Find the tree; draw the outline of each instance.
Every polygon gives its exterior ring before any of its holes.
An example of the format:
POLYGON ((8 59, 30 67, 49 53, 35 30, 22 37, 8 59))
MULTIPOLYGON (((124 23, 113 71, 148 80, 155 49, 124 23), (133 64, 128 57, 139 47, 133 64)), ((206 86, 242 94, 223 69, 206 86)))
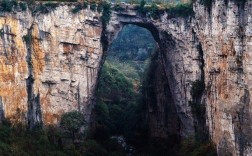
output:
POLYGON ((152 4, 150 8, 150 12, 149 12, 151 17, 155 20, 157 20, 159 17, 159 11, 158 7, 156 3, 152 3, 152 4))
POLYGON ((75 135, 78 131, 79 133, 80 128, 86 124, 85 118, 83 114, 77 111, 71 111, 73 112, 68 112, 63 114, 61 118, 60 126, 65 130, 71 133, 72 137, 72 140, 74 144, 75 136, 75 135))
POLYGON ((102 14, 101 18, 103 27, 105 28, 109 22, 110 20, 112 11, 111 10, 111 4, 105 1, 102 3, 103 9, 102 10, 102 14))
POLYGON ((146 12, 145 6, 146 2, 145 0, 141 0, 140 4, 139 11, 141 14, 145 14, 146 12))

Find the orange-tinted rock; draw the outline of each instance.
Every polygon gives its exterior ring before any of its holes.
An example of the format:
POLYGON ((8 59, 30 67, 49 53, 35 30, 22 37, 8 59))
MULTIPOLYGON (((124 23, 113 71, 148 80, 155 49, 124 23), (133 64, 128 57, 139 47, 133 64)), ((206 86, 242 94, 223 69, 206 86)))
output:
POLYGON ((41 108, 42 120, 43 124, 57 124, 62 113, 74 110, 78 110, 83 111, 89 118, 90 110, 86 111, 89 104, 89 100, 93 95, 94 85, 90 83, 97 83, 87 79, 91 79, 95 80, 97 76, 97 72, 100 67, 100 59, 103 57, 83 59, 88 51, 92 52, 95 47, 102 54, 101 42, 91 43, 86 47, 84 43, 80 44, 80 41, 91 40, 94 38, 99 39, 101 35, 101 26, 98 22, 97 26, 92 26, 85 20, 92 21, 93 17, 97 18, 97 13, 94 13, 89 10, 83 10, 75 15, 71 13, 71 6, 64 5, 59 7, 54 11, 47 14, 40 14, 33 18, 29 12, 17 12, 17 14, 8 14, 0 17, 0 27, 3 31, 3 36, 0 42, 0 94, 3 104, 5 117, 10 119, 14 122, 18 121, 27 122, 28 103, 27 82, 28 77, 33 76, 29 81, 35 81, 31 83, 32 93, 28 93, 32 95, 31 104, 34 104, 34 98, 39 97, 39 104, 41 108), (92 78, 87 78, 86 74, 91 65, 95 70, 92 78), (30 62, 27 57, 29 49, 31 54, 30 62), (27 48, 26 44, 30 45, 27 48))

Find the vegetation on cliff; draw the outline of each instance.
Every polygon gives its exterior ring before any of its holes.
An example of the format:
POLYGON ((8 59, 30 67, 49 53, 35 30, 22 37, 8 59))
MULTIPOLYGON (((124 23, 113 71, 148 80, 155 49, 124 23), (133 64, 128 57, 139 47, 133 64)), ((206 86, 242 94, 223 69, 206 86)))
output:
POLYGON ((140 15, 141 14, 143 16, 147 16, 152 18, 156 20, 160 17, 160 15, 166 12, 168 16, 168 18, 183 17, 193 16, 194 15, 193 6, 192 2, 181 2, 165 4, 158 4, 154 2, 150 5, 145 5, 148 3, 144 0, 142 0, 139 5, 136 6, 137 9, 140 15))
POLYGON ((75 134, 79 132, 81 127, 85 125, 86 122, 83 114, 77 111, 71 111, 73 112, 68 112, 64 114, 61 116, 61 120, 60 125, 62 129, 69 133, 72 137, 72 140, 74 144, 75 138, 75 134))
MULTIPOLYGON (((112 8, 110 1, 103 1, 99 0, 95 1, 87 0, 82 1, 72 0, 62 0, 54 1, 48 0, 43 2, 39 1, 31 0, 20 2, 16 0, 4 0, 0 2, 0 10, 5 12, 20 11, 26 11, 28 7, 34 14, 41 13, 46 14, 52 11, 59 6, 59 2, 73 2, 74 8, 71 10, 74 14, 79 12, 80 10, 89 8, 94 11, 102 12, 102 22, 109 23, 110 16, 112 9, 118 11, 123 11, 121 10, 125 9, 120 6, 120 1, 115 2, 111 1, 112 3, 116 3, 112 8)), ((124 1, 135 5, 138 10, 140 14, 151 17, 155 20, 159 18, 160 14, 163 14, 165 10, 170 17, 184 17, 193 15, 192 3, 188 0, 184 1, 179 0, 155 1, 148 1, 143 0, 139 1, 124 1)), ((203 0, 202 3, 208 5, 208 0, 203 0)))
POLYGON ((12 9, 18 9, 24 11, 26 11, 27 7, 26 3, 22 2, 19 2, 15 0, 4 0, 0 2, 0 10, 6 12, 10 12, 14 10, 12 9))
MULTIPOLYGON (((67 130, 56 127, 51 126, 47 127, 43 130, 41 129, 27 130, 25 126, 21 124, 12 125, 8 120, 4 120, 0 125, 0 155, 3 156, 65 156, 82 156, 80 155, 89 156, 106 156, 115 155, 119 156, 121 155, 125 155, 124 149, 114 140, 112 139, 105 140, 100 142, 88 138, 86 131, 76 133, 76 137, 74 142, 72 142, 72 135, 68 131, 69 125, 64 125, 68 127, 67 130)), ((71 118, 76 118, 72 116, 72 115, 77 113, 72 112, 71 118)), ((82 117, 80 118, 78 117, 77 119, 82 119, 82 117)), ((65 115, 69 117, 69 114, 65 115)), ((72 131, 72 126, 70 125, 72 131)))
POLYGON ((166 11, 168 15, 169 18, 182 17, 193 16, 194 14, 192 3, 182 3, 178 4, 174 6, 172 6, 166 9, 166 11))

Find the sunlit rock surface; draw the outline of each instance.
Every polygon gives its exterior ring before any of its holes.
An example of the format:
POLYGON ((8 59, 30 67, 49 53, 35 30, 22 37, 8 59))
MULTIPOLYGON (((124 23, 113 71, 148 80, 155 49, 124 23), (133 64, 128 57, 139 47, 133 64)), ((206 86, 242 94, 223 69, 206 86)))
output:
POLYGON ((83 10, 76 14, 71 13, 72 6, 63 5, 58 7, 53 11, 47 14, 40 14, 32 17, 30 12, 19 12, 11 14, 4 13, 0 18, 1 39, 0 74, 0 95, 5 117, 10 118, 13 122, 20 121, 33 125, 40 123, 49 124, 57 124, 62 113, 74 110, 82 110, 88 117, 91 109, 90 103, 93 95, 97 77, 97 73, 100 65, 102 53, 102 47, 100 41, 101 31, 102 33, 101 25, 98 20, 100 15, 89 10, 83 10))

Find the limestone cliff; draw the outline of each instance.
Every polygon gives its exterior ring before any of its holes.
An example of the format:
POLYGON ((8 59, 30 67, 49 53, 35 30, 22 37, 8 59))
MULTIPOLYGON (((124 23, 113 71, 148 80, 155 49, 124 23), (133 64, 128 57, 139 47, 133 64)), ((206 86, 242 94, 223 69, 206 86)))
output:
POLYGON ((148 101, 149 125, 152 137, 166 137, 172 134, 178 135, 184 138, 200 134, 204 136, 208 134, 217 147, 219 155, 251 155, 252 151, 251 146, 251 103, 250 99, 252 88, 251 77, 252 23, 252 2, 248 0, 212 0, 211 6, 204 6, 201 0, 195 0, 194 5, 195 16, 170 18, 167 13, 163 13, 159 19, 155 20, 148 16, 144 16, 138 13, 134 6, 124 5, 122 11, 113 11, 111 19, 105 33, 102 33, 101 14, 88 8, 73 14, 71 10, 75 4, 62 4, 47 13, 33 13, 29 10, 10 13, 1 12, 0 21, 0 37, 0 117, 5 116, 15 122, 23 122, 32 127, 38 124, 57 124, 62 113, 73 110, 79 110, 85 113, 88 120, 92 106, 97 80, 97 76, 102 63, 105 50, 101 38, 106 39, 110 44, 125 24, 134 24, 150 30, 159 46, 159 51, 157 55, 157 66, 153 74, 153 81, 156 85, 153 90, 153 101, 148 101))
POLYGON ((15 13, 1 13, 0 21, 1 37, 1 53, 0 60, 1 64, 0 81, 1 85, 0 89, 1 103, 5 117, 10 119, 14 122, 20 121, 27 123, 32 127, 43 122, 45 124, 57 124, 60 116, 63 112, 74 110, 80 110, 86 113, 88 118, 91 108, 90 103, 91 103, 98 71, 101 61, 102 47, 100 41, 101 32, 102 32, 101 24, 98 20, 100 16, 97 12, 93 12, 89 10, 82 10, 76 14, 70 13, 74 6, 62 4, 53 11, 46 14, 40 13, 34 15, 29 11, 24 12, 20 11, 15 13))
MULTIPOLYGON (((146 28, 150 30, 159 45, 160 51, 159 60, 164 69, 168 83, 164 83, 164 80, 159 80, 162 70, 156 69, 161 72, 155 80, 157 86, 152 92, 155 96, 155 100, 149 102, 149 114, 154 116, 150 120, 151 133, 153 137, 163 137, 170 134, 176 133, 183 137, 186 137, 200 134, 205 137, 208 132, 212 141, 216 144, 219 155, 251 155, 251 116, 250 109, 251 105, 250 98, 251 93, 250 70, 251 58, 250 54, 251 48, 251 10, 252 2, 244 0, 243 1, 229 0, 212 0, 209 6, 205 6, 201 0, 197 0, 194 4, 195 16, 186 18, 171 18, 165 13, 161 16, 159 20, 155 20, 140 16, 129 7, 124 11, 115 13, 110 24, 109 31, 113 32, 111 38, 117 35, 115 32, 119 31, 124 24, 132 23, 146 28), (176 108, 176 114, 173 116, 163 109, 170 108, 171 114, 174 107, 176 108), (173 117, 176 126, 169 126, 173 117), (162 87, 167 86, 168 96, 162 88, 162 87), (164 102, 165 98, 170 100, 164 102), (176 122, 177 117, 179 122, 176 122)), ((154 75, 158 75, 154 70, 154 75)))
POLYGON ((242 1, 228 0, 230 1, 215 0, 210 8, 203 7, 198 1, 195 5, 195 14, 194 29, 202 45, 204 53, 205 67, 205 80, 206 88, 205 97, 207 109, 207 122, 211 139, 217 144, 218 154, 221 155, 251 155, 252 152, 251 147, 251 110, 250 112, 251 104, 250 98, 251 96, 251 53, 252 25, 251 21, 252 13, 251 11, 252 1, 242 1))
MULTIPOLYGON (((155 103, 148 103, 149 107, 153 107, 150 105, 157 105, 157 109, 149 109, 149 114, 154 114, 155 118, 152 118, 149 126, 151 130, 151 135, 154 137, 166 137, 169 135, 174 134, 184 137, 193 136, 195 133, 193 116, 190 105, 192 83, 197 80, 201 79, 202 71, 200 67, 201 66, 201 62, 199 58, 198 42, 195 37, 190 25, 191 18, 174 18, 170 19, 167 14, 163 14, 158 21, 146 16, 139 15, 135 7, 129 6, 124 6, 125 10, 118 12, 113 12, 110 22, 107 29, 108 33, 108 40, 111 42, 124 25, 129 24, 134 24, 148 29, 152 34, 159 46, 159 54, 158 61, 161 67, 156 69, 164 73, 166 81, 166 90, 170 90, 168 96, 169 101, 163 102, 167 97, 162 97, 164 89, 157 89, 164 86, 157 85, 156 95, 154 99, 155 103), (163 108, 176 108, 176 114, 171 115, 167 115, 167 112, 163 108), (170 127, 168 122, 175 118, 179 118, 177 125, 170 127)), ((154 70, 153 72, 157 74, 154 70)), ((161 82, 160 85, 164 83, 161 82)))

